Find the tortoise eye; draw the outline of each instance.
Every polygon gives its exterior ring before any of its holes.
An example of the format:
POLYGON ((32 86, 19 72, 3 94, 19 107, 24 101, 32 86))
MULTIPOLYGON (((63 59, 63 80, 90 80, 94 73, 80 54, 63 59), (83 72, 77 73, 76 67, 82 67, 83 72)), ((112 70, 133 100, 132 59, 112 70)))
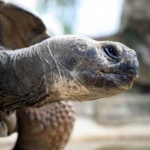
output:
POLYGON ((116 61, 119 61, 119 56, 118 52, 116 48, 111 46, 107 46, 103 47, 103 49, 106 55, 110 57, 112 59, 116 61))

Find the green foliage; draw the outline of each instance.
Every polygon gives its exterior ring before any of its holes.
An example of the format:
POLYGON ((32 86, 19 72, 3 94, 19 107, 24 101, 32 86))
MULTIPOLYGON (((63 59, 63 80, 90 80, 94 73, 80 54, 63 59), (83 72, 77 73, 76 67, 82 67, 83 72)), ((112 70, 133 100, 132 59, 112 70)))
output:
POLYGON ((55 1, 55 4, 56 2, 58 6, 61 7, 66 7, 70 6, 68 7, 72 6, 71 7, 75 5, 77 0, 44 0, 40 0, 44 2, 42 2, 43 4, 43 6, 45 6, 50 2, 54 2, 55 1))
POLYGON ((71 34, 73 32, 74 22, 76 14, 76 8, 78 0, 38 0, 38 4, 37 9, 40 13, 44 13, 49 10, 50 11, 55 15, 61 24, 63 28, 65 34, 71 34))

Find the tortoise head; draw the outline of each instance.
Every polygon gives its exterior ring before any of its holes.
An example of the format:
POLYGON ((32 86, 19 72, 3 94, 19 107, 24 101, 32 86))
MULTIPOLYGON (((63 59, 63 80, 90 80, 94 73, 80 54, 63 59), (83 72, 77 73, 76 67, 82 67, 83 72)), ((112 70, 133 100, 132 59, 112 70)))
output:
MULTIPOLYGON (((133 83, 137 78, 139 73, 139 65, 136 56, 135 52, 124 45, 120 43, 115 42, 105 41, 98 42, 86 37, 76 36, 59 36, 48 39, 49 42, 43 42, 47 44, 45 52, 43 51, 45 48, 44 44, 39 45, 39 49, 36 44, 35 49, 43 50, 33 59, 31 55, 32 62, 35 59, 36 62, 40 63, 39 58, 44 58, 41 66, 34 63, 34 65, 27 68, 32 71, 27 74, 26 78, 31 81, 37 77, 33 76, 33 79, 27 75, 31 74, 35 74, 39 75, 40 67, 44 66, 45 80, 46 89, 50 94, 50 99, 59 100, 64 99, 69 100, 67 99, 90 100, 115 95, 131 87, 133 83), (46 62, 46 58, 49 60, 46 62), (48 53, 51 51, 53 53, 48 53), (50 63, 46 64, 50 61, 50 63), (52 72, 51 67, 53 70, 52 72)), ((14 49, 18 48, 27 47, 36 43, 40 42, 50 36, 46 32, 46 28, 41 19, 29 12, 19 7, 12 4, 6 3, 0 1, 0 25, 0 45, 9 48, 14 49)), ((30 55, 26 59, 29 65, 29 60, 30 55)))
MULTIPOLYGON (((67 91, 66 95, 72 94, 71 95, 80 100, 88 100, 110 96, 115 95, 125 90, 130 88, 135 80, 137 80, 139 72, 139 65, 135 51, 118 42, 106 41, 96 41, 86 37, 76 36, 63 36, 65 37, 56 38, 59 43, 59 48, 58 46, 56 52, 57 54, 56 59, 59 64, 60 75, 62 76, 64 83, 66 83, 63 89, 67 87, 68 93, 67 91)), ((60 90, 63 99, 65 92, 60 90)))

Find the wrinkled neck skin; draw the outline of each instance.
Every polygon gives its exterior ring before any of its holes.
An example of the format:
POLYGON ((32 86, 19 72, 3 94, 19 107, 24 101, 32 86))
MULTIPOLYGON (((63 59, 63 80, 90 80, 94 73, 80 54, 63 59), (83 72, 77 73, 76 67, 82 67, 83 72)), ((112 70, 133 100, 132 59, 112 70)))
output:
POLYGON ((16 109, 25 106, 32 106, 36 104, 38 102, 43 99, 47 96, 45 84, 45 79, 44 70, 42 65, 42 61, 39 55, 39 54, 35 52, 37 51, 35 46, 31 47, 14 51, 8 50, 1 50, 0 53, 0 111, 7 111, 16 109))
POLYGON ((64 99, 65 100, 71 99, 74 100, 78 100, 74 96, 82 91, 86 91, 87 92, 85 88, 71 76, 69 71, 64 67, 62 62, 65 58, 65 56, 68 57, 65 51, 65 47, 60 53, 58 46, 55 45, 55 40, 51 41, 50 39, 38 44, 37 44, 28 48, 20 49, 14 51, 8 50, 1 50, 0 53, 0 109, 1 113, 7 111, 18 109, 25 106, 39 106, 44 104, 42 103, 50 102, 50 103, 64 99), (73 82, 78 86, 72 87, 74 92, 70 94, 69 89, 73 82))

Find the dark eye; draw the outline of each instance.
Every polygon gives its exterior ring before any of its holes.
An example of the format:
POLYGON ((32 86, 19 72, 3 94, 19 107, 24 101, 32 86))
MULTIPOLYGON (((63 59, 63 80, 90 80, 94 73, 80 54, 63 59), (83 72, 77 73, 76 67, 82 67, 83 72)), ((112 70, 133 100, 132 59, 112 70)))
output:
POLYGON ((106 55, 110 57, 110 58, 114 60, 119 61, 119 59, 118 52, 115 47, 108 46, 104 46, 106 47, 103 47, 103 49, 106 55))

